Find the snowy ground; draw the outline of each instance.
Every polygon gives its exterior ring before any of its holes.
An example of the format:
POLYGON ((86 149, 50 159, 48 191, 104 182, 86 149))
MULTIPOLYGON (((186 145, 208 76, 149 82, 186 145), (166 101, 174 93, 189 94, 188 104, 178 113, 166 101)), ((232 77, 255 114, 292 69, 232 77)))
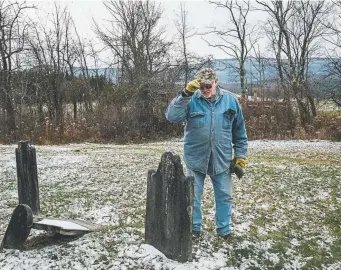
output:
MULTIPOLYGON (((102 225, 102 229, 98 232, 88 234, 78 238, 63 238, 47 234, 42 231, 32 230, 24 251, 6 250, 0 252, 0 269, 178 269, 341 269, 341 144, 323 141, 250 141, 249 146, 249 162, 246 176, 241 180, 234 178, 234 192, 233 237, 227 241, 216 237, 214 225, 214 207, 211 182, 207 182, 204 195, 204 234, 202 238, 194 242, 193 253, 194 261, 183 264, 170 260, 152 247, 144 243, 144 225, 147 170, 157 168, 161 155, 165 150, 174 149, 182 156, 182 142, 178 140, 138 145, 116 145, 78 144, 59 146, 36 146, 40 191, 41 215, 65 218, 82 218, 102 225)), ((15 154, 15 145, 7 146, 0 145, 0 240, 2 239, 12 212, 18 202, 17 193, 15 154)))

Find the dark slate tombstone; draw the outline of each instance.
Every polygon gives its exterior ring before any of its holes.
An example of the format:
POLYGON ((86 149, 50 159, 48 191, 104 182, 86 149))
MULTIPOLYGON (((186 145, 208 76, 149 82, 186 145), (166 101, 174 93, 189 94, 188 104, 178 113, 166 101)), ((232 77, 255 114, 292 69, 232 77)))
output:
POLYGON ((34 148, 29 141, 20 141, 16 150, 17 175, 18 181, 18 188, 19 204, 24 204, 29 205, 35 215, 40 209, 39 194, 38 180, 37 171, 36 152, 34 148))
POLYGON ((170 152, 166 152, 162 155, 158 170, 156 172, 152 170, 148 171, 147 190, 146 220, 145 225, 145 239, 147 243, 153 246, 165 254, 168 258, 183 262, 192 260, 192 216, 193 194, 193 177, 185 177, 181 161, 179 156, 170 152))
POLYGON ((21 204, 16 207, 13 213, 8 226, 1 244, 1 249, 3 248, 22 249, 24 243, 29 235, 33 222, 33 217, 31 208, 25 204, 21 204))

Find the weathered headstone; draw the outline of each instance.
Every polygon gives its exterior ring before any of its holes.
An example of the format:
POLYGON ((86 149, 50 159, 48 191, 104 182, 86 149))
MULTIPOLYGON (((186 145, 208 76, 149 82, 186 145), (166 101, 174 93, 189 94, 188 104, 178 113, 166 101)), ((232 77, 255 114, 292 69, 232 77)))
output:
POLYGON ((24 243, 29 235, 33 222, 33 217, 31 208, 25 204, 21 204, 16 207, 13 213, 8 226, 1 244, 1 249, 3 248, 22 249, 24 243))
POLYGON ((168 258, 183 262, 192 260, 192 216, 193 194, 193 177, 185 177, 181 161, 179 156, 170 152, 166 152, 162 155, 158 170, 156 172, 152 170, 148 171, 147 190, 147 199, 145 229, 145 239, 147 243, 153 246, 165 254, 168 258))
POLYGON ((20 141, 16 150, 17 175, 18 181, 18 188, 19 204, 26 204, 32 209, 33 213, 37 213, 40 209, 39 194, 38 180, 37 171, 36 152, 34 148, 29 141, 20 141))

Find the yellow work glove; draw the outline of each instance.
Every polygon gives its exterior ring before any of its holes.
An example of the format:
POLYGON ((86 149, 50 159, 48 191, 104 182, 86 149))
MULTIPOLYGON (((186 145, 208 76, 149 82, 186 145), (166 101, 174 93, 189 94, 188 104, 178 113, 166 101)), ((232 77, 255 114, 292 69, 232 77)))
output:
POLYGON ((196 90, 200 88, 200 85, 198 80, 192 80, 194 81, 189 82, 186 87, 184 91, 183 89, 182 95, 185 97, 189 97, 193 95, 196 90))
POLYGON ((246 159, 242 158, 236 158, 236 165, 239 165, 244 169, 247 163, 246 159))
POLYGON ((236 174, 239 179, 242 178, 245 172, 244 169, 246 165, 247 162, 246 159, 242 158, 236 158, 232 161, 231 166, 231 172, 236 174))

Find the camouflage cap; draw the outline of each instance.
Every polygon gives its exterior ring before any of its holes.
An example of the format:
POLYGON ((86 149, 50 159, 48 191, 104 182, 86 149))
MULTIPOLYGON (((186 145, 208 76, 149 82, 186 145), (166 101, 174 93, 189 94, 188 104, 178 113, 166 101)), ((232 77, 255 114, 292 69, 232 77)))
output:
POLYGON ((213 84, 214 80, 216 79, 216 75, 214 70, 210 68, 204 68, 199 71, 197 75, 197 81, 198 79, 199 83, 208 84, 213 84))

